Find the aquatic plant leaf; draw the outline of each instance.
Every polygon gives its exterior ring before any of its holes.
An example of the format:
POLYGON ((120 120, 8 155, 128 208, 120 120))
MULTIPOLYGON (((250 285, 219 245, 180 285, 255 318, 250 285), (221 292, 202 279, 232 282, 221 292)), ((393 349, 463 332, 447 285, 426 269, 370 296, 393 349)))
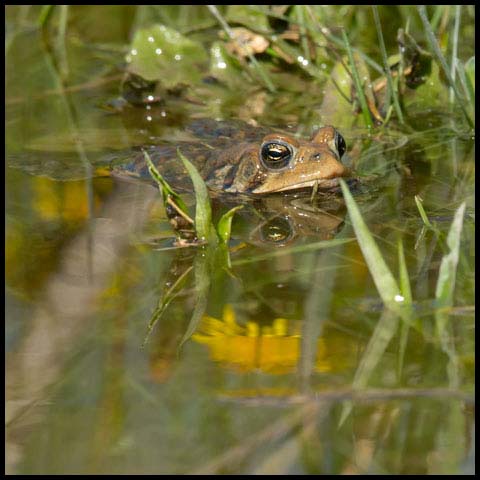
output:
POLYGON ((241 205, 231 209, 222 216, 219 221, 217 225, 217 230, 221 243, 228 244, 230 238, 231 232, 231 227, 233 216, 237 211, 244 207, 241 205))
POLYGON ((437 282, 435 295, 441 306, 451 306, 453 303, 453 295, 455 286, 456 272, 459 259, 460 240, 463 226, 463 220, 466 204, 464 201, 457 210, 447 237, 447 245, 450 249, 449 253, 443 256, 441 263, 437 282))
POLYGON ((193 164, 181 153, 180 149, 177 148, 177 154, 182 161, 190 176, 194 187, 196 200, 195 225, 199 240, 214 244, 218 243, 218 238, 214 227, 212 223, 212 217, 210 200, 207 188, 204 181, 193 164))
POLYGON ((358 242, 377 289, 385 305, 395 310, 399 308, 398 300, 403 298, 400 294, 400 290, 396 281, 392 273, 386 264, 380 251, 373 237, 363 219, 357 205, 344 181, 340 179, 341 187, 358 242))
POLYGON ((168 201, 168 197, 171 196, 175 201, 175 203, 180 209, 188 218, 189 215, 188 210, 186 205, 182 199, 170 186, 159 172, 153 163, 148 153, 144 149, 143 152, 148 168, 149 172, 152 177, 157 183, 162 193, 165 206, 168 201))
POLYGON ((200 81, 202 77, 202 71, 205 67, 208 60, 207 54, 201 44, 194 41, 181 34, 175 30, 160 24, 147 28, 141 29, 136 32, 129 52, 126 57, 129 72, 136 74, 149 81, 159 80, 166 88, 170 88, 180 83, 191 84, 200 81))
POLYGON ((418 209, 423 222, 425 226, 429 228, 433 228, 433 226, 429 220, 424 209, 422 202, 423 201, 420 196, 416 195, 414 197, 416 203, 417 209, 418 209))

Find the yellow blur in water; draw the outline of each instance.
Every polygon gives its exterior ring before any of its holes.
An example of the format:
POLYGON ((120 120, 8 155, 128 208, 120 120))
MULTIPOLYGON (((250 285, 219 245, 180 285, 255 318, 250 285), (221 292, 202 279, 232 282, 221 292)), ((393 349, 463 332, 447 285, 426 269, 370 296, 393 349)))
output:
MULTIPOLYGON (((247 321, 244 327, 237 323, 235 313, 231 305, 227 304, 224 308, 222 318, 218 319, 205 315, 196 333, 192 336, 193 340, 208 347, 211 359, 227 368, 243 372, 258 371, 273 374, 284 374, 296 371, 301 355, 301 321, 290 321, 285 318, 274 318, 270 326, 262 326, 253 321, 247 321)), ((318 339, 314 371, 323 373, 338 371, 348 366, 348 356, 345 354, 351 346, 348 341, 335 335, 329 335, 328 339, 322 337, 318 339)))

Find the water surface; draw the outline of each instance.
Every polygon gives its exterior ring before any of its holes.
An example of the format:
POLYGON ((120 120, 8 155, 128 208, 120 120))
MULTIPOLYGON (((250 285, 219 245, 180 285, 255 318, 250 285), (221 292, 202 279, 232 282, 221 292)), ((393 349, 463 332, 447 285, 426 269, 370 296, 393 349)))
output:
MULTIPOLYGON (((418 109, 415 135, 386 130, 369 138, 363 129, 337 126, 348 141, 350 160, 367 172, 382 173, 382 180, 355 195, 362 213, 390 267, 397 273, 398 239, 403 242, 415 306, 415 324, 410 326, 384 309, 357 242, 342 198, 310 201, 309 195, 250 202, 234 219, 230 251, 231 269, 208 269, 209 250, 199 248, 175 249, 158 190, 147 184, 123 181, 109 176, 102 163, 107 156, 143 142, 182 139, 186 119, 204 117, 253 118, 265 125, 291 125, 305 135, 327 120, 316 102, 287 104, 281 92, 240 107, 233 94, 219 93, 215 116, 212 105, 173 99, 149 109, 128 107, 119 113, 106 110, 105 104, 119 97, 122 51, 103 59, 101 50, 73 41, 69 45, 72 88, 61 91, 36 29, 18 32, 7 53, 6 96, 6 439, 7 473, 47 474, 110 473, 154 474, 215 473, 301 474, 350 473, 472 473, 474 441, 474 144, 470 136, 451 129, 458 117, 418 109), (467 201, 453 308, 445 312, 450 350, 438 339, 435 292, 440 262, 446 251, 444 237, 461 202, 467 201), (438 233, 425 229, 413 197, 418 194, 438 233), (169 291, 174 296, 157 322, 151 323, 169 291), (201 301, 206 305, 203 317, 192 325, 192 314, 201 301), (280 105, 271 117, 262 105, 280 105), (322 249, 328 239, 340 241, 322 249)), ((215 219, 228 208, 221 201, 214 203, 215 219)))

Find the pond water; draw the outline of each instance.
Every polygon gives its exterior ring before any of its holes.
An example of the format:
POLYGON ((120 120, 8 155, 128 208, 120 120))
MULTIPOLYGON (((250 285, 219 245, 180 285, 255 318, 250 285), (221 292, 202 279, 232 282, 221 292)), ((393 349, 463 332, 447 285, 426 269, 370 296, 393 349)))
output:
MULTIPOLYGON (((471 135, 454 131, 462 116, 438 108, 410 110, 415 132, 381 128, 371 134, 347 120, 344 125, 332 121, 322 108, 325 93, 302 77, 296 87, 303 95, 283 90, 272 95, 261 89, 242 91, 249 99, 208 82, 188 98, 172 95, 159 105, 114 107, 119 97, 124 51, 98 47, 73 36, 68 46, 70 84, 62 90, 51 54, 43 47, 38 29, 19 28, 7 50, 6 97, 6 473, 23 474, 165 473, 260 474, 390 473, 421 474, 474 473, 474 141, 471 135), (213 252, 204 247, 173 248, 173 237, 158 190, 149 184, 110 176, 104 160, 141 144, 182 141, 189 118, 252 119, 263 126, 281 126, 306 137, 321 123, 334 123, 348 142, 348 161, 366 175, 376 173, 379 177, 354 194, 360 210, 388 265, 398 277, 398 242, 402 240, 414 303, 415 318, 411 325, 384 308, 354 233, 342 196, 279 195, 259 200, 241 199, 244 209, 234 216, 229 267, 219 266, 213 252), (441 260, 448 251, 445 240, 457 208, 466 202, 453 306, 440 312, 447 325, 440 340, 435 292, 441 260), (425 228, 413 196, 419 195, 435 229, 425 228)), ((214 221, 239 200, 213 199, 214 221)), ((193 212, 194 196, 185 197, 193 212)))

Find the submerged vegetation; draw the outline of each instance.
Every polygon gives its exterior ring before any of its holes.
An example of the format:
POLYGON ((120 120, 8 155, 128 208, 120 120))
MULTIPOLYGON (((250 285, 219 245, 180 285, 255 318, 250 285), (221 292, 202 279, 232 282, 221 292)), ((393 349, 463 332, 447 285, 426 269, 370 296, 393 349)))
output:
POLYGON ((7 167, 6 252, 8 378, 31 379, 21 388, 7 386, 7 401, 12 400, 6 447, 12 473, 345 473, 472 473, 474 444, 474 250, 475 6, 321 6, 305 5, 35 6, 6 7, 6 120, 7 167), (242 120, 228 128, 268 126, 303 138, 322 125, 334 125, 346 139, 345 163, 355 174, 355 182, 340 181, 336 192, 312 191, 256 197, 212 194, 194 165, 190 141, 212 149, 210 138, 224 134, 214 129, 192 140, 191 119, 242 120), (172 188, 168 174, 157 168, 148 153, 165 145, 176 150, 178 164, 190 179, 191 191, 172 188), (112 167, 122 166, 134 155, 143 156, 157 194, 148 184, 110 178, 112 167))

